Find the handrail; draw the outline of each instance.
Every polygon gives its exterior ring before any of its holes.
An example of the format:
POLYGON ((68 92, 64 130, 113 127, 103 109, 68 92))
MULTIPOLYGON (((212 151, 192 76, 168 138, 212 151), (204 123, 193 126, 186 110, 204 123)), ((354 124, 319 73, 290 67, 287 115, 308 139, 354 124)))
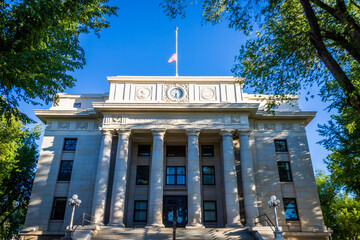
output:
POLYGON ((271 228, 273 232, 275 232, 275 228, 276 228, 274 224, 267 215, 268 214, 262 214, 258 216, 253 218, 253 223, 255 227, 258 224, 262 224, 260 223, 264 222, 270 226, 270 228, 271 228), (262 220, 259 218, 263 217, 264 215, 264 219, 262 220), (256 221, 257 220, 259 221, 256 221))
POLYGON ((83 226, 88 224, 92 224, 96 223, 94 221, 94 217, 89 214, 85 213, 81 213, 83 214, 77 218, 73 225, 72 229, 70 230, 74 232, 78 227, 79 226, 83 226))

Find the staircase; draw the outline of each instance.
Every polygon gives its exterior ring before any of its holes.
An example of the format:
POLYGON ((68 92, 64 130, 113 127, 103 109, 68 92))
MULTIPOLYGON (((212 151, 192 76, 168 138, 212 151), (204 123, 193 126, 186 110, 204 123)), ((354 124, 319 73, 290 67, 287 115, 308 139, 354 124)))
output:
MULTIPOLYGON (((113 239, 130 240, 143 240, 172 239, 172 228, 151 229, 141 228, 122 228, 110 227, 106 226, 101 228, 100 232, 97 233, 96 236, 91 238, 93 240, 109 240, 113 239)), ((242 240, 255 240, 247 228, 210 228, 194 229, 178 228, 176 234, 176 239, 197 240, 195 239, 212 240, 233 240, 237 239, 242 240)))

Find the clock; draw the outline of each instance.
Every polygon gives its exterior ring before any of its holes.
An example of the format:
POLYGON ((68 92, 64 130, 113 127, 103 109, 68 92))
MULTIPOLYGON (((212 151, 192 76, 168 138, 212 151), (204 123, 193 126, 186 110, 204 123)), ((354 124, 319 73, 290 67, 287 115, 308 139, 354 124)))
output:
POLYGON ((170 90, 170 97, 174 99, 181 99, 184 95, 183 90, 180 88, 177 87, 170 90))

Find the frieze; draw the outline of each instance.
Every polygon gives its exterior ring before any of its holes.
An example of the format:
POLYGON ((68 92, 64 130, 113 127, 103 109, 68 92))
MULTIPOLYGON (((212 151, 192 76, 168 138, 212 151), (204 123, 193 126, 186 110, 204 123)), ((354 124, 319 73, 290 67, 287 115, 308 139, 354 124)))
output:
POLYGON ((79 129, 88 129, 88 122, 84 121, 80 121, 82 122, 76 122, 76 127, 74 128, 79 129))
POLYGON ((68 121, 59 121, 58 124, 58 129, 69 129, 70 127, 70 122, 68 121))
POLYGON ((136 86, 135 93, 136 91, 136 99, 139 100, 151 100, 152 94, 152 87, 150 86, 136 86))
POLYGON ((294 127, 292 123, 282 123, 281 125, 283 130, 294 130, 294 127))
POLYGON ((214 87, 200 87, 200 94, 201 100, 216 100, 216 88, 214 87))
POLYGON ((175 83, 177 84, 165 84, 163 90, 163 100, 166 102, 189 102, 189 88, 188 84, 181 84, 175 83))
POLYGON ((264 123, 264 126, 265 130, 275 130, 276 128, 274 123, 264 123))

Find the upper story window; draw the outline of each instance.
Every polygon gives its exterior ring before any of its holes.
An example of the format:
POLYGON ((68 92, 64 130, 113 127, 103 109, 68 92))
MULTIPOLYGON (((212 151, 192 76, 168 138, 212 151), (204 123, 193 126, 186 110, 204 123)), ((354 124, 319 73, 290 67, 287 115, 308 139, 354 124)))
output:
POLYGON ((186 147, 184 146, 167 146, 166 149, 166 156, 169 157, 186 157, 186 147))
POLYGON ((203 145, 201 146, 202 156, 205 157, 213 157, 214 155, 214 146, 212 145, 203 145))
POLYGON ((283 198, 284 209, 285 213, 285 219, 288 220, 299 220, 297 208, 296 203, 296 199, 294 198, 283 198))
POLYGON ((279 174, 280 180, 282 182, 288 182, 292 181, 291 171, 290 168, 290 164, 289 162, 285 162, 279 161, 278 163, 277 161, 279 174))
POLYGON ((186 183, 186 174, 185 167, 167 167, 166 170, 166 184, 169 185, 185 185, 186 183))
POLYGON ((74 103, 73 106, 75 108, 80 108, 81 107, 81 103, 74 103))
POLYGON ((54 200, 52 209, 51 218, 53 220, 63 220, 64 218, 65 211, 67 200, 67 198, 63 197, 55 197, 54 200))
POLYGON ((151 148, 150 150, 150 145, 138 145, 138 156, 150 156, 151 148))
POLYGON ((137 166, 136 181, 136 185, 148 185, 149 183, 149 166, 137 166))
POLYGON ((274 140, 275 146, 275 151, 278 152, 288 152, 287 144, 286 140, 274 140))
POLYGON ((60 166, 59 174, 58 177, 58 181, 70 181, 72 172, 73 165, 73 161, 69 160, 62 160, 60 166))
POLYGON ((202 173, 203 185, 215 185, 215 170, 214 166, 203 166, 202 169, 202 173))
POLYGON ((76 150, 77 140, 78 139, 65 139, 64 146, 63 150, 68 151, 74 151, 76 150))

